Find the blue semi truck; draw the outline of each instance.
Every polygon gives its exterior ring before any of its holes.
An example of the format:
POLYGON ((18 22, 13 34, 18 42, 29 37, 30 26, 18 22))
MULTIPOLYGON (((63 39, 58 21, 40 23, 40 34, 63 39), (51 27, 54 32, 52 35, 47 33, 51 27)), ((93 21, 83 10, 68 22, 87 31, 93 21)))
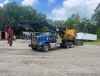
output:
POLYGON ((31 48, 36 50, 47 51, 50 49, 59 48, 61 43, 61 40, 57 33, 53 32, 39 32, 32 34, 31 41, 31 48))

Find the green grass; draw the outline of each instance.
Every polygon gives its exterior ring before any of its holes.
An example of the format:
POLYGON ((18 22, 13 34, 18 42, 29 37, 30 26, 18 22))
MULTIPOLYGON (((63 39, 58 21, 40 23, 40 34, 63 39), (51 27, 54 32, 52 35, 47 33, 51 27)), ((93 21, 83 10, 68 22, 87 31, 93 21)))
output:
POLYGON ((99 39, 95 41, 88 41, 84 42, 84 44, 89 45, 100 45, 100 39, 99 39))

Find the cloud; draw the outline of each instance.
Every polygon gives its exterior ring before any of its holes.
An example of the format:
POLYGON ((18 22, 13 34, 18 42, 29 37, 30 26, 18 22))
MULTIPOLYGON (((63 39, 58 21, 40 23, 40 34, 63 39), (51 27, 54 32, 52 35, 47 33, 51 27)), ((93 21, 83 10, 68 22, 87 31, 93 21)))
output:
POLYGON ((87 13, 91 16, 94 12, 94 11, 100 2, 100 0, 94 0, 96 1, 92 0, 88 0, 87 3, 87 5, 89 13, 87 13))
POLYGON ((3 5, 4 4, 0 3, 0 7, 3 7, 3 5))
POLYGON ((55 2, 55 0, 48 0, 48 3, 51 4, 55 2))
POLYGON ((56 7, 52 12, 53 13, 49 16, 48 14, 48 18, 55 20, 59 20, 64 19, 62 20, 66 19, 66 15, 65 17, 66 12, 64 8, 60 8, 59 11, 56 7))
POLYGON ((3 3, 0 3, 0 7, 3 7, 5 4, 9 3, 9 0, 5 0, 3 3))
POLYGON ((38 0, 23 0, 22 3, 22 5, 27 6, 33 6, 38 3, 38 0))
POLYGON ((64 20, 71 16, 73 14, 78 13, 81 17, 82 18, 86 17, 90 18, 94 12, 95 9, 100 2, 100 0, 64 0, 62 6, 57 8, 54 8, 52 11, 50 16, 47 17, 54 20, 64 20))
MULTIPOLYGON (((27 6, 33 6, 38 3, 38 0, 20 0, 22 5, 27 6)), ((18 1, 16 0, 4 0, 1 4, 0 2, 0 7, 4 7, 3 6, 11 1, 18 1)))

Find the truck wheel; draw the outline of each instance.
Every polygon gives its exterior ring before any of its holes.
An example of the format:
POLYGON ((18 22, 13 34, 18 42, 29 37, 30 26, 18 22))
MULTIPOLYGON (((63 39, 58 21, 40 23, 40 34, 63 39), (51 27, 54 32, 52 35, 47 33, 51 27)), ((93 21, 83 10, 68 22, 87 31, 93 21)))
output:
POLYGON ((64 45, 64 48, 69 48, 68 42, 67 41, 64 45))
POLYGON ((49 47, 46 45, 43 46, 43 51, 46 52, 50 51, 49 50, 49 47))
POLYGON ((37 48, 35 46, 34 48, 32 44, 31 46, 32 50, 37 50, 37 48))
POLYGON ((65 48, 73 48, 74 46, 72 42, 66 42, 65 44, 65 48))
POLYGON ((83 46, 84 45, 83 41, 79 40, 76 40, 75 44, 78 46, 83 46))
POLYGON ((74 46, 73 42, 69 42, 69 48, 74 48, 74 46))
POLYGON ((31 46, 32 50, 36 50, 37 49, 32 47, 31 46))

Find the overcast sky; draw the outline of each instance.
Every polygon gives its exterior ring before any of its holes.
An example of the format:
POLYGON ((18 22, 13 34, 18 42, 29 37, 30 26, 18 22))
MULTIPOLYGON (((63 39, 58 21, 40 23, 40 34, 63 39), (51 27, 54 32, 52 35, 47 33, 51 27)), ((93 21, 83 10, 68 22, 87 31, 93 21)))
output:
POLYGON ((41 12, 47 15, 48 18, 55 20, 64 20, 71 16, 71 15, 75 13, 80 15, 82 19, 83 18, 86 17, 90 18, 94 12, 94 10, 100 2, 100 0, 0 0, 0 6, 3 7, 3 5, 9 2, 9 1, 13 1, 17 2, 17 3, 22 5, 25 6, 31 6, 36 9, 37 9, 38 12, 41 12))

